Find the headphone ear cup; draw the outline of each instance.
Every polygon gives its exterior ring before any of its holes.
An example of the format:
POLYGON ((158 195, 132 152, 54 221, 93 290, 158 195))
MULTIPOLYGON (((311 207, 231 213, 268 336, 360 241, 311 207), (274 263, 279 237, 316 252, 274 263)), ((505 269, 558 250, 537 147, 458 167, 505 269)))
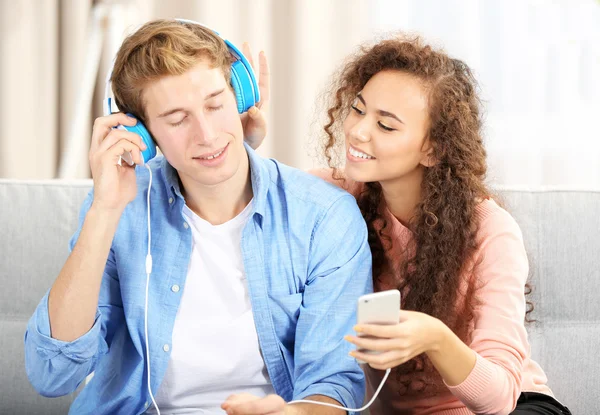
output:
POLYGON ((244 94, 243 91, 243 86, 241 85, 240 76, 238 75, 238 71, 234 68, 237 64, 241 62, 237 61, 232 64, 231 71, 231 84, 233 88, 235 94, 238 112, 241 114, 251 107, 251 106, 246 107, 244 94))
POLYGON ((238 105, 238 112, 241 113, 245 112, 257 103, 257 91, 255 88, 256 84, 252 80, 252 75, 249 73, 247 68, 242 61, 235 61, 231 67, 231 82, 235 92, 238 105))
MULTIPOLYGON (((156 145, 152 137, 147 129, 144 125, 140 120, 136 118, 137 122, 134 126, 124 126, 126 130, 135 133, 139 135, 146 146, 146 150, 142 151, 142 156, 145 164, 157 155, 156 145)), ((135 118, 132 114, 126 114, 130 117, 135 118)))

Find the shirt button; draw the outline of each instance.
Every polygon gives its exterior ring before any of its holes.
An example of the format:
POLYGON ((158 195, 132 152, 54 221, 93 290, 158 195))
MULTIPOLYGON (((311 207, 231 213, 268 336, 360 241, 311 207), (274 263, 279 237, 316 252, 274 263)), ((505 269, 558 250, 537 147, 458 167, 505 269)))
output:
POLYGON ((174 200, 171 196, 169 199, 169 204, 172 204, 174 200))
POLYGON ((183 225, 185 229, 188 229, 189 227, 188 223, 186 222, 184 222, 183 225))
POLYGON ((180 288, 179 285, 176 284, 171 287, 172 292, 176 293, 179 292, 180 288))
POLYGON ((170 348, 171 347, 167 344, 166 343, 163 347, 163 351, 165 352, 169 352, 170 348))

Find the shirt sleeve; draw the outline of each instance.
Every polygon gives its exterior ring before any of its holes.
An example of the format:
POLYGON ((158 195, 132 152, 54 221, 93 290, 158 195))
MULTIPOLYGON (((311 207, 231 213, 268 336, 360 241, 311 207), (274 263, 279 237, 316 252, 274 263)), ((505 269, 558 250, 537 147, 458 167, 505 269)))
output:
POLYGON ((467 378, 458 386, 448 386, 449 390, 473 412, 478 413, 508 414, 514 410, 521 391, 523 363, 527 356, 529 345, 524 322, 526 307, 524 289, 528 276, 528 261, 520 229, 512 217, 505 211, 492 213, 483 221, 480 231, 484 234, 481 240, 475 270, 478 287, 475 294, 478 304, 475 310, 474 330, 471 338, 470 347, 477 354, 475 366, 467 378))
MULTIPOLYGON (((48 309, 48 291, 40 302, 28 323, 24 339, 25 347, 25 361, 26 371, 31 384, 37 392, 46 397, 53 397, 62 396, 73 392, 84 379, 93 371, 100 357, 108 352, 111 338, 115 328, 124 318, 116 267, 114 259, 114 253, 111 248, 104 272, 100 291, 99 304, 94 323, 90 330, 79 338, 69 342, 61 341, 51 337, 51 333, 48 309)), ((85 217, 91 205, 93 197, 91 191, 81 208, 78 229, 71 239, 69 247, 71 252, 81 231, 85 217)))
POLYGON ((317 224, 313 232, 310 252, 308 276, 305 287, 296 330, 294 380, 294 399, 302 399, 311 395, 323 395, 333 398, 348 408, 357 408, 362 405, 365 394, 365 381, 363 372, 356 360, 348 355, 353 347, 343 339, 344 335, 352 333, 352 328, 356 321, 356 307, 359 296, 372 291, 371 256, 367 238, 367 231, 365 223, 353 197, 346 193, 332 205, 317 224))

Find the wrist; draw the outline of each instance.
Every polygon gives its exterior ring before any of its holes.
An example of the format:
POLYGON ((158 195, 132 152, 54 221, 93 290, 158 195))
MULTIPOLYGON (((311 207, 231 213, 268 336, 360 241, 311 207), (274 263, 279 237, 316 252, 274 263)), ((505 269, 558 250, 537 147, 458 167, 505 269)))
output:
POLYGON ((431 344, 429 349, 427 353, 438 354, 443 351, 446 347, 448 340, 450 334, 452 334, 451 330, 440 320, 434 317, 431 331, 432 335, 431 344))
POLYGON ((297 405, 294 405, 286 404, 284 408, 284 415, 301 415, 302 413, 298 411, 298 409, 297 405))
POLYGON ((98 221, 107 225, 112 225, 116 227, 122 215, 124 208, 108 208, 93 202, 86 216, 86 220, 98 221))

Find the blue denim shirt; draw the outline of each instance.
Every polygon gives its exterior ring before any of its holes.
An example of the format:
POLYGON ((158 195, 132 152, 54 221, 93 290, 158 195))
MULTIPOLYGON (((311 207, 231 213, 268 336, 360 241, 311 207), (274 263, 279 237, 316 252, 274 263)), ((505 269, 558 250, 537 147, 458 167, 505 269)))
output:
MULTIPOLYGON (((331 397, 347 407, 360 407, 366 390, 363 372, 354 359, 347 354, 352 348, 342 337, 352 333, 358 296, 372 291, 371 262, 366 226, 353 196, 315 177, 272 160, 263 159, 247 146, 254 196, 253 211, 242 235, 242 252, 259 344, 275 391, 287 401, 317 394, 331 397)), ((146 277, 147 223, 146 196, 149 180, 148 169, 137 167, 138 196, 124 211, 114 238, 103 276, 96 319, 90 331, 70 343, 50 338, 47 293, 29 321, 25 337, 26 370, 31 383, 43 396, 58 396, 72 393, 91 371, 95 375, 77 397, 71 407, 71 414, 141 414, 152 404, 148 389, 145 359, 144 310, 146 277)), ((182 213, 185 202, 182 196, 176 171, 161 155, 150 162, 153 173, 151 212, 153 269, 150 279, 148 312, 152 391, 157 393, 168 364, 172 332, 183 290, 170 290, 173 285, 184 287, 192 246, 192 235, 182 213)), ((72 250, 93 199, 93 189, 81 208, 79 228, 69 244, 72 250)))

